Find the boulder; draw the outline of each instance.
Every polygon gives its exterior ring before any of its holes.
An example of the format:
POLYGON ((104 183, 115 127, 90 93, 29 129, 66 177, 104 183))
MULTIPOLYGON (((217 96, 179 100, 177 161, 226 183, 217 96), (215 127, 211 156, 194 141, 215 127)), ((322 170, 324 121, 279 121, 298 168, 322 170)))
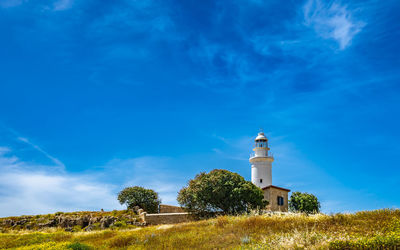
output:
POLYGON ((102 229, 107 228, 113 225, 117 219, 116 217, 110 216, 105 216, 107 217, 103 217, 100 221, 100 226, 102 229))

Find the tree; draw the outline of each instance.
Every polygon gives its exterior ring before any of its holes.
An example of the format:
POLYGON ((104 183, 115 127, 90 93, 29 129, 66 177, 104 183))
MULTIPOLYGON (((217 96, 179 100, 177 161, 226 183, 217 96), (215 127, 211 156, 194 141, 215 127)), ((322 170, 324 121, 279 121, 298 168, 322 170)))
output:
POLYGON ((128 208, 132 209, 136 206, 138 206, 144 210, 149 213, 158 213, 158 208, 161 202, 158 196, 158 193, 151 189, 147 189, 137 186, 133 187, 128 187, 122 190, 118 195, 118 200, 122 206, 122 204, 126 204, 128 208))
POLYGON ((293 192, 290 198, 289 203, 289 209, 294 212, 303 212, 308 214, 315 213, 319 213, 320 209, 320 204, 317 198, 317 197, 312 194, 297 192, 293 192))
POLYGON ((204 215, 215 212, 220 212, 224 214, 236 214, 250 211, 251 209, 264 208, 267 204, 263 196, 262 190, 239 175, 226 170, 215 169, 208 173, 203 172, 195 176, 195 178, 189 181, 188 186, 183 188, 180 190, 177 198, 180 205, 190 212, 200 215, 204 215))

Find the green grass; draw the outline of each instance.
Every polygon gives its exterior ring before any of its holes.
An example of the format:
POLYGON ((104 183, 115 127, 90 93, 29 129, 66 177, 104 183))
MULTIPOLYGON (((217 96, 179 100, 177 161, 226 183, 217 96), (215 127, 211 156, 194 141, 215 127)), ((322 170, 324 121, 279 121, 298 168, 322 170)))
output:
POLYGON ((17 249, 184 249, 199 248, 203 249, 218 248, 251 249, 363 249, 395 249, 400 248, 400 210, 388 210, 381 210, 361 212, 353 214, 317 215, 310 216, 297 214, 285 215, 224 216, 213 219, 181 224, 141 227, 133 229, 121 229, 117 227, 108 230, 89 232, 28 232, 24 231, 0 234, 0 249, 12 248, 17 249))

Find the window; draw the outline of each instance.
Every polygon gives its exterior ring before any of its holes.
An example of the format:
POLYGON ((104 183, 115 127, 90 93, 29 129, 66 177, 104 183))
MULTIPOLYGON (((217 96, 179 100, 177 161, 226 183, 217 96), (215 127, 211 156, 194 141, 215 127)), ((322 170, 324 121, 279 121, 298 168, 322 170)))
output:
POLYGON ((277 199, 278 206, 283 206, 284 204, 284 198, 280 196, 278 196, 277 199))
POLYGON ((262 183, 262 181, 264 180, 260 179, 260 183, 262 183))

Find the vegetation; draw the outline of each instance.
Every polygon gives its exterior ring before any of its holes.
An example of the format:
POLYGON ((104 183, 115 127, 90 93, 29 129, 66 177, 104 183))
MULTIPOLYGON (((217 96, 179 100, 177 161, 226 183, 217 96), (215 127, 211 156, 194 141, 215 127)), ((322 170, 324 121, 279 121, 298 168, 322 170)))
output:
POLYGON ((137 206, 143 209, 149 213, 158 213, 158 208, 161 202, 158 195, 154 190, 150 189, 146 189, 138 186, 128 187, 124 189, 118 194, 118 200, 122 206, 122 204, 126 204, 128 208, 132 209, 137 206))
POLYGON ((0 218, 0 233, 5 233, 23 230, 38 231, 45 231, 51 229, 68 229, 74 232, 94 230, 98 230, 102 229, 101 223, 102 219, 109 219, 109 224, 103 222, 103 227, 117 228, 137 228, 134 224, 138 224, 139 218, 137 214, 130 210, 114 210, 112 211, 104 212, 86 211, 65 213, 63 212, 58 212, 54 214, 49 214, 29 216, 10 217, 0 218), (90 221, 93 223, 88 223, 90 221))
POLYGON ((377 211, 360 212, 353 214, 317 215, 291 214, 278 214, 228 216, 223 216, 212 219, 174 225, 150 226, 127 230, 121 230, 117 228, 91 232, 66 232, 62 231, 32 232, 23 231, 10 233, 0 233, 0 249, 130 249, 189 249, 193 248, 212 249, 232 248, 241 249, 376 249, 400 249, 400 210, 375 210, 377 211))
POLYGON ((290 198, 289 203, 289 207, 290 211, 297 212, 303 212, 308 214, 315 213, 319 213, 320 209, 320 204, 317 198, 317 197, 312 194, 297 192, 293 192, 290 198))
POLYGON ((251 210, 265 207, 266 202, 263 198, 262 190, 249 181, 247 181, 241 176, 226 170, 214 170, 209 173, 200 173, 192 180, 190 180, 188 186, 181 189, 178 195, 178 201, 182 207, 191 212, 197 214, 204 214, 216 212, 220 212, 224 214, 228 214, 232 215, 250 211, 251 210))

